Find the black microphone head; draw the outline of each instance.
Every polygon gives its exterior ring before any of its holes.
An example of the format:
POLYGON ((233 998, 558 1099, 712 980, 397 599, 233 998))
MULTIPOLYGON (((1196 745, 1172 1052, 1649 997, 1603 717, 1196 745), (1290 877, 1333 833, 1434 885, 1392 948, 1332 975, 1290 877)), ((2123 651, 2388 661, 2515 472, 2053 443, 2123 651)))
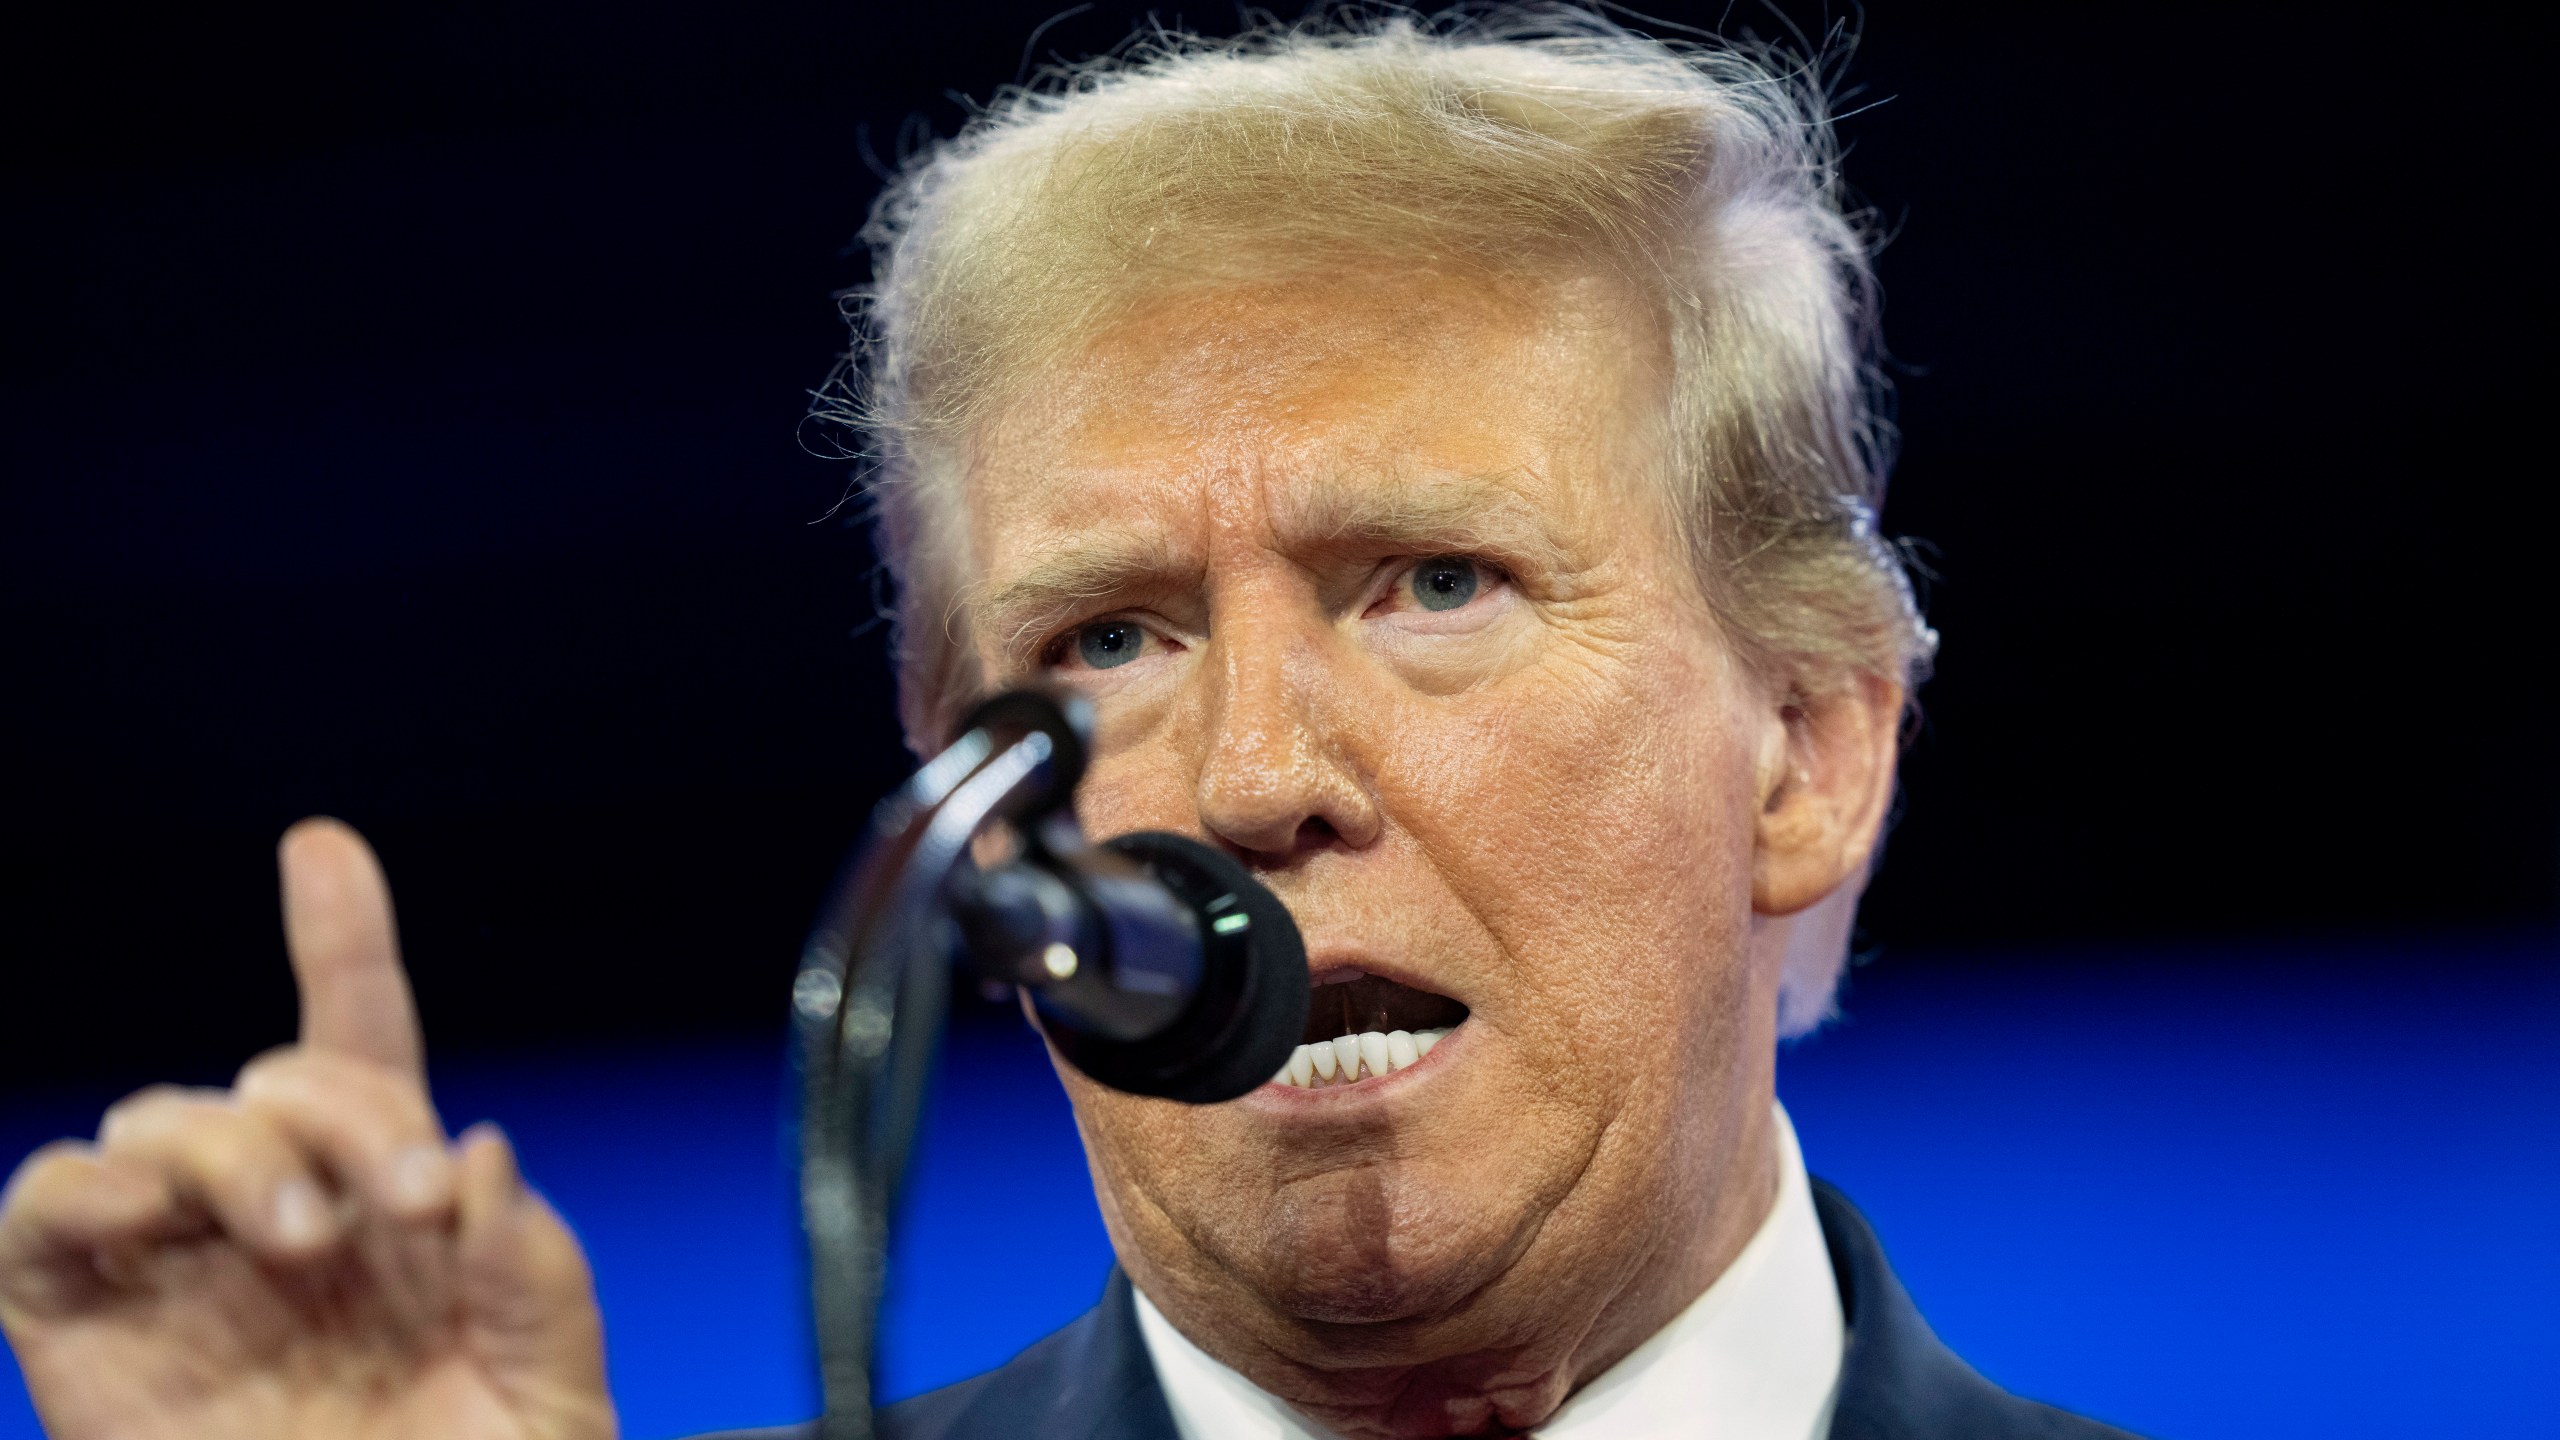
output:
POLYGON ((1273 1077, 1301 1041, 1309 1002, 1309 975, 1301 934, 1283 904, 1236 860, 1209 846, 1170 832, 1138 832, 1106 842, 1105 848, 1140 863, 1195 915, 1203 948, 1198 988, 1180 1016, 1164 1030, 1139 1041, 1114 1041, 1055 1025, 1043 1027, 1060 1053, 1090 1077, 1120 1090, 1192 1103, 1216 1103, 1243 1095, 1273 1077))

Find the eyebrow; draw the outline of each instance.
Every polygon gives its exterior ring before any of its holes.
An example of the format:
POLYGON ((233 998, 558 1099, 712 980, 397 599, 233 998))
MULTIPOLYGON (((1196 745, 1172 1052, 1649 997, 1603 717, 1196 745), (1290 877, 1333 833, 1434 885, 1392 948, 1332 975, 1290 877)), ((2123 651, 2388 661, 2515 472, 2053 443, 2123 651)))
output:
MULTIPOLYGON (((1550 517, 1510 486, 1488 476, 1430 478, 1374 477, 1319 479, 1291 497, 1276 520, 1284 547, 1292 552, 1366 550, 1480 555, 1520 572, 1551 573, 1565 563, 1565 547, 1556 539, 1550 517)), ((1160 532, 1108 531, 1077 536, 1000 587, 973 584, 962 591, 962 608, 982 623, 1002 654, 1019 660, 1026 646, 1064 619, 1104 599, 1126 604, 1201 585, 1202 559, 1160 532)))
POLYGON ((1184 554, 1163 535, 1143 532, 1111 532, 1080 537, 1031 565, 1021 576, 992 591, 983 581, 966 587, 961 596, 963 611, 983 620, 1002 654, 1018 659, 1026 645, 1064 618, 1105 597, 1119 599, 1159 594, 1199 580, 1202 568, 1197 559, 1184 554))

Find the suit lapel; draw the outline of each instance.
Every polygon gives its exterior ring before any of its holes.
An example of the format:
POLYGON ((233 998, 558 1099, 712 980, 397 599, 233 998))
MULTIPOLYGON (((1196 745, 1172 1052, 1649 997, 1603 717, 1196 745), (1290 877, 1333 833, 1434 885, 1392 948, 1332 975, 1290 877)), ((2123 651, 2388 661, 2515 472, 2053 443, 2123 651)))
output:
POLYGON ((1089 1440, 1178 1440, 1178 1434, 1137 1320, 1131 1283, 1115 1265, 1100 1304, 1085 1319, 1071 1363, 1060 1405, 1052 1416, 1057 1429, 1043 1432, 1089 1440))
POLYGON ((2048 1440, 2133 1440, 2122 1432, 2009 1395, 1979 1374, 1940 1341, 1885 1261, 1880 1245, 1866 1221, 1840 1192, 1817 1178, 1813 1183, 1815 1199, 1849 1331, 1830 1440, 2000 1440, 2000 1436, 2048 1440))

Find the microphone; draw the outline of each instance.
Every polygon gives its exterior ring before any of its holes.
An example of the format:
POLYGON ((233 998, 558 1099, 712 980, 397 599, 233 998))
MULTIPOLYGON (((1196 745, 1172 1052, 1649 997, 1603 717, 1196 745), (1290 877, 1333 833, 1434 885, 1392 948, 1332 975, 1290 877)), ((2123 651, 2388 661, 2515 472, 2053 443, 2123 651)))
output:
POLYGON ((1310 995, 1303 942, 1287 910, 1231 856, 1171 832, 1138 832, 1094 846, 1080 832, 1069 805, 1087 758, 1091 713, 1084 700, 1025 690, 997 695, 970 713, 953 742, 875 810, 870 832, 809 937, 793 985, 794 1046, 802 1085, 801 1184, 824 1403, 819 1440, 874 1440, 871 1363, 892 1200, 911 1149, 954 960, 980 977, 1021 986, 1048 1041, 1086 1076, 1125 1092, 1204 1104, 1237 1098, 1274 1076, 1300 1039, 1310 995))
POLYGON ((1062 803, 1082 769, 1084 733, 1073 710, 1034 693, 1016 692, 983 705, 961 729, 1047 734, 1053 765, 1072 778, 1049 791, 1057 808, 1016 818, 1020 856, 986 871, 963 862, 945 886, 945 902, 956 928, 962 961, 981 978, 1021 986, 1050 1042, 1079 1070, 1113 1089, 1193 1103, 1215 1103, 1245 1094, 1280 1070, 1302 1037, 1310 984, 1301 936, 1284 906, 1237 861, 1212 847, 1171 832, 1137 832, 1095 846, 1086 843, 1062 803))

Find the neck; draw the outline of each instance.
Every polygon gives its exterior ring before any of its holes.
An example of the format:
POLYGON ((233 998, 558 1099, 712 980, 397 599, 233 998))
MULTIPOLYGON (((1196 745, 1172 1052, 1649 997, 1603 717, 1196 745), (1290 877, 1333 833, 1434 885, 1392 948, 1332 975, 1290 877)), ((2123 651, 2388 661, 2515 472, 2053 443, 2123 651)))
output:
POLYGON ((1685 1222, 1664 1226, 1600 1307, 1596 1319, 1563 1367, 1567 1381, 1542 1413, 1520 1423, 1522 1429, 1542 1421, 1581 1385, 1609 1369, 1677 1316, 1720 1278, 1770 1215, 1779 1190, 1778 1151, 1774 1120, 1774 1074, 1760 1084, 1742 1087, 1743 1096, 1719 1116, 1716 1136, 1698 1136, 1703 1154, 1689 1156, 1690 1174, 1715 1176, 1695 1205, 1681 1212, 1685 1222))

